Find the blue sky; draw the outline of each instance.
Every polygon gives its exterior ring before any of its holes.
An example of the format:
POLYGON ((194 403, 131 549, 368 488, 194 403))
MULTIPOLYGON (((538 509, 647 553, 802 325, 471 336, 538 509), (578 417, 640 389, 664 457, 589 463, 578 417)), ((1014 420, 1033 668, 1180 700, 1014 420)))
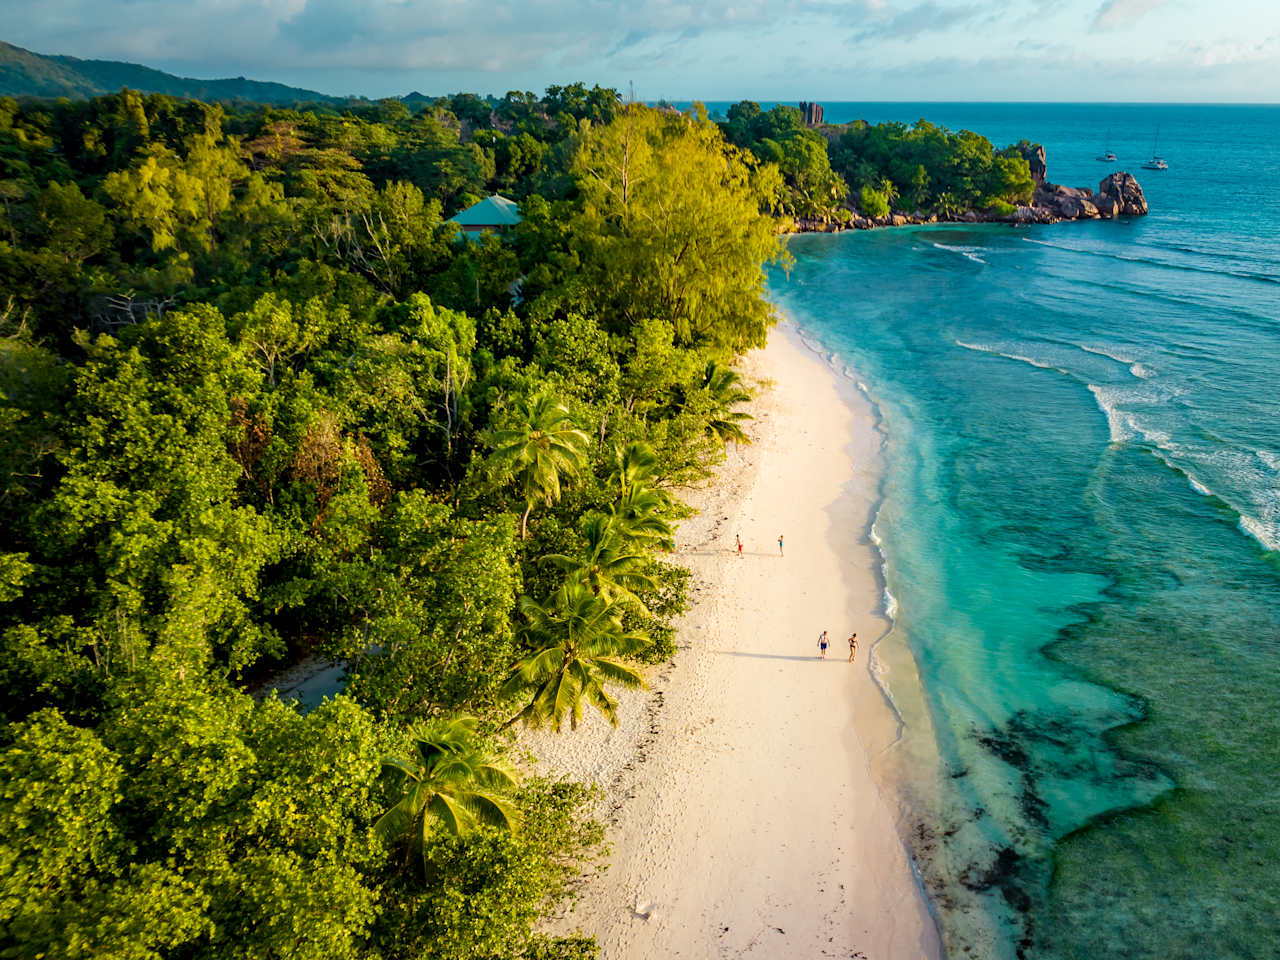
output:
POLYGON ((634 90, 640 99, 703 99, 1161 101, 1280 102, 1280 0, 712 0, 705 2, 590 0, 228 0, 9 0, 2 39, 39 52, 135 61, 198 78, 241 75, 311 87, 326 93, 383 96, 417 90, 431 95, 461 90, 499 94, 577 80, 634 90))

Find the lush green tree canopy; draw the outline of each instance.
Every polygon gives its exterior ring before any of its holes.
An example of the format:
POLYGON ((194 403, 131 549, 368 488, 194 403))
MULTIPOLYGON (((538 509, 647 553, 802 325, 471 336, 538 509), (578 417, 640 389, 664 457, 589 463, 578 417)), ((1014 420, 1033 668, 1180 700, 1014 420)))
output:
POLYGON ((763 298, 762 264, 779 252, 767 200, 779 181, 702 119, 621 106, 616 92, 577 84, 493 100, 464 95, 409 106, 395 100, 343 109, 224 108, 128 91, 84 103, 0 103, 0 680, 5 687, 0 745, 0 951, 6 955, 180 960, 203 958, 591 957, 590 940, 540 936, 534 925, 600 841, 579 787, 508 775, 503 727, 515 714, 558 720, 590 704, 612 714, 615 687, 641 682, 639 662, 669 656, 688 572, 661 558, 681 509, 663 487, 706 472, 747 394, 706 379, 738 349, 761 342, 773 315, 763 298), (521 200, 525 222, 505 235, 463 240, 445 216, 497 188, 521 200), (326 668, 344 674, 319 705, 279 701, 270 689, 326 668), (625 203, 610 196, 618 170, 629 184, 625 203), (627 137, 644 152, 615 166, 627 137))
POLYGON ((1034 185, 1025 159, 1015 146, 997 152, 986 138, 968 131, 954 133, 923 120, 909 126, 898 123, 869 124, 858 122, 844 127, 831 151, 831 164, 865 197, 868 188, 887 203, 898 201, 909 209, 929 210, 951 216, 962 210, 987 208, 996 202, 1029 203, 1034 185))
POLYGON ((682 343, 741 349, 762 344, 773 314, 764 300, 763 264, 783 258, 773 223, 758 214, 767 203, 765 179, 746 155, 724 143, 716 126, 700 117, 666 113, 633 105, 625 109, 610 125, 585 129, 572 164, 583 204, 572 225, 571 243, 581 256, 586 283, 595 298, 611 305, 613 315, 627 327, 650 318, 670 323, 682 343))
POLYGON ((614 717, 617 688, 643 684, 643 664, 669 657, 689 573, 662 556, 684 511, 670 489, 707 471, 729 442, 745 442, 747 389, 731 366, 736 353, 763 343, 775 315, 764 297, 764 267, 785 260, 776 217, 844 217, 848 183, 864 211, 1016 202, 1030 190, 1025 160, 974 135, 920 125, 848 126, 832 146, 792 108, 736 104, 725 122, 622 102, 615 91, 573 83, 545 91, 306 108, 224 107, 127 91, 82 103, 0 102, 0 684, 0 954, 172 960, 209 957, 398 958, 590 957, 590 941, 537 935, 535 924, 601 839, 578 786, 509 777, 502 755, 515 720, 573 726, 586 708, 614 717), (521 201, 522 224, 504 234, 464 239, 446 217, 497 189, 521 201), (305 708, 270 694, 298 673, 318 684, 325 668, 344 675, 305 708))

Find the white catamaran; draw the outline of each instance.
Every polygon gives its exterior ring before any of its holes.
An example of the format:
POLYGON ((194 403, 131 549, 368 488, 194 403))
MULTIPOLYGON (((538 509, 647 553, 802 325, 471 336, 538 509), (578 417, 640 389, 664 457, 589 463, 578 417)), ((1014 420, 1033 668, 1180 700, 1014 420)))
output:
POLYGON ((1110 148, 1110 132, 1108 129, 1106 137, 1106 147, 1103 154, 1096 157, 1097 161, 1113 163, 1117 161, 1117 156, 1110 148))
POLYGON ((1158 143, 1159 127, 1157 125, 1153 146, 1152 159, 1142 164, 1142 169, 1157 170, 1168 170, 1168 163, 1157 154, 1158 143))

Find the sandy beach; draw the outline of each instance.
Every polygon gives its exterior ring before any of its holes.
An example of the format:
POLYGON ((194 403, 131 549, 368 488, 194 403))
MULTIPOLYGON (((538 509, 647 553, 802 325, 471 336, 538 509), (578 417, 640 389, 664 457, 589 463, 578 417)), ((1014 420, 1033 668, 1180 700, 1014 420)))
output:
POLYGON ((877 557, 866 536, 878 480, 880 439, 869 403, 785 325, 774 332, 769 347, 745 359, 745 378, 764 385, 752 405, 752 445, 732 449, 712 484, 680 495, 701 512, 681 526, 676 554, 693 572, 691 611, 682 619, 675 661, 650 673, 650 689, 623 696, 617 729, 595 715, 574 734, 525 733, 521 739, 545 771, 599 784, 611 855, 598 873, 583 880, 575 907, 556 926, 597 936, 605 960, 648 957, 860 957, 877 960, 942 956, 935 925, 896 830, 897 805, 878 786, 871 763, 893 744, 898 725, 874 681, 868 659, 873 641, 885 632, 877 557), (825 661, 818 658, 817 637, 825 628, 833 642, 825 661), (855 630, 860 638, 857 659, 849 664, 846 639, 855 630), (738 557, 735 535, 746 547, 738 557))

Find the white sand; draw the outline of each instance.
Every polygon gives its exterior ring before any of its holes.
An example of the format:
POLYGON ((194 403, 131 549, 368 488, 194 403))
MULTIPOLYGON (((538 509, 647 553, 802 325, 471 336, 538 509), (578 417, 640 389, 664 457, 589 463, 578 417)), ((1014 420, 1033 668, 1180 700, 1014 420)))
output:
POLYGON ((521 742, 539 758, 541 770, 600 784, 612 855, 600 873, 583 881, 577 906, 555 926, 596 935, 604 958, 861 957, 877 960, 942 956, 936 929, 895 828, 896 806, 878 787, 868 759, 891 746, 897 726, 870 674, 867 652, 885 630, 877 556, 865 539, 881 463, 872 410, 857 390, 784 328, 745 362, 746 377, 772 381, 753 404, 752 446, 731 450, 715 484, 686 497, 701 513, 681 526, 677 555, 694 572, 692 609, 681 622, 676 661, 651 673, 649 690, 623 696, 616 730, 594 714, 576 732, 524 734, 521 742), (826 628, 833 643, 826 661, 818 660, 817 635, 826 628), (852 629, 860 635, 857 661, 849 665, 846 638, 852 629), (744 539, 745 556, 735 555, 735 533, 744 539), (778 534, 785 535, 786 557, 778 556, 778 534))

